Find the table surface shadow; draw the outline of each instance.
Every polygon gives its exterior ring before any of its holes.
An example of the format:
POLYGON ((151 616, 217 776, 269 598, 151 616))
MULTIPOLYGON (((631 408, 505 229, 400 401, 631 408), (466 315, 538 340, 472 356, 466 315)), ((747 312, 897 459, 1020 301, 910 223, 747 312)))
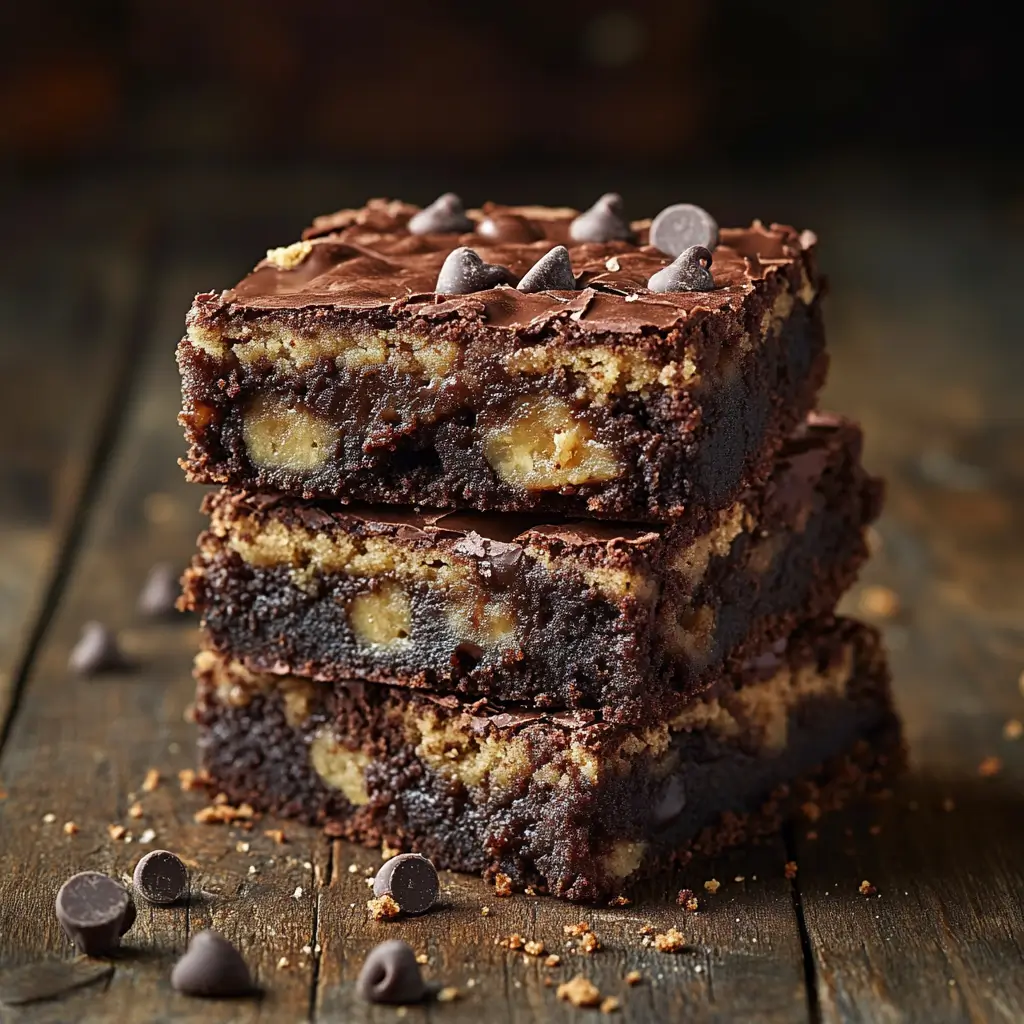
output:
MULTIPOLYGON (((30 196, 7 220, 25 226, 25 256, 0 305, 0 660, 0 1021, 140 1021, 571 1021, 601 1014, 558 1000, 557 985, 580 973, 617 1000, 621 1021, 974 1022, 1024 1021, 1024 581, 1024 349, 1011 327, 1013 239, 995 230, 1000 211, 968 196, 951 197, 871 175, 765 185, 764 204, 818 230, 833 288, 827 313, 833 364, 824 404, 863 421, 868 466, 888 479, 887 508, 872 534, 873 558, 843 608, 880 626, 885 636, 910 754, 910 770, 889 796, 816 821, 795 820, 773 841, 690 867, 622 907, 579 907, 525 894, 502 899, 479 879, 445 873, 440 908, 421 919, 378 923, 366 914, 367 880, 381 856, 287 822, 198 825, 202 796, 179 787, 179 772, 194 767, 194 730, 188 719, 197 624, 187 617, 147 620, 136 609, 138 591, 154 562, 185 566, 199 530, 201 490, 181 478, 174 347, 192 294, 233 282, 268 245, 287 242, 313 213, 385 191, 359 175, 230 176, 210 171, 186 183, 170 175, 124 176, 30 196), (67 875, 87 868, 127 877, 143 851, 176 849, 191 868, 189 898, 170 908, 143 907, 121 953, 91 983, 22 1005, 2 1001, 28 965, 74 959, 52 911, 55 892, 67 875), (195 1001, 170 989, 169 971, 195 931, 221 930, 241 948, 263 992, 258 999, 195 1001), (403 1008, 368 1006, 355 995, 355 979, 368 949, 391 936, 405 938, 425 957, 425 975, 460 992, 456 1001, 403 1008), (82 681, 67 672, 68 653, 90 618, 117 628, 133 668, 82 681), (680 928, 688 942, 682 954, 658 953, 642 940, 646 926, 680 928), (562 959, 556 967, 496 944, 511 933, 542 941, 562 959), (587 919, 604 947, 590 956, 566 948, 564 925, 587 919), (687 913, 673 898, 683 886, 698 891, 700 910, 687 913), (58 274, 52 273, 50 237, 61 238, 58 274), (31 233, 41 216, 56 234, 31 233), (940 222, 930 212, 949 199, 940 222)), ((705 193, 742 212, 725 181, 705 193)), ((665 199, 655 186, 636 186, 638 195, 665 199)))

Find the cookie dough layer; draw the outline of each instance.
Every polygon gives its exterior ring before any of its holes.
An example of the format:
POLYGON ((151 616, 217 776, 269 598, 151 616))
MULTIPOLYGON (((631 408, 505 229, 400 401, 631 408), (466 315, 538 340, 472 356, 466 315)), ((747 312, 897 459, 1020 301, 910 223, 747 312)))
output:
POLYGON ((717 286, 712 292, 655 294, 646 289, 647 278, 669 260, 646 243, 647 222, 636 222, 637 243, 576 244, 567 238, 573 210, 485 207, 491 217, 517 218, 530 241, 502 241, 476 234, 411 236, 405 226, 416 207, 378 201, 321 220, 306 241, 274 251, 232 290, 196 296, 178 352, 189 454, 184 464, 190 479, 312 498, 654 521, 729 505, 741 488, 763 479, 775 449, 812 407, 826 370, 813 235, 778 225, 723 230, 712 268, 717 286), (568 242, 579 291, 525 294, 507 286, 449 298, 432 293, 444 256, 458 245, 472 245, 484 259, 522 274, 553 245, 568 242))
POLYGON ((208 645, 259 671, 290 673, 326 681, 364 679, 547 707, 602 707, 606 718, 644 720, 681 694, 694 691, 725 662, 785 636, 802 620, 831 612, 866 556, 864 529, 878 512, 881 486, 860 467, 861 433, 852 423, 815 413, 777 455, 769 483, 697 523, 652 527, 575 521, 550 526, 502 514, 426 516, 379 508, 358 513, 334 506, 227 491, 207 499, 211 522, 184 584, 184 606, 201 613, 208 645))
POLYGON ((877 781, 880 768, 901 763, 898 725, 891 708, 886 667, 876 632, 848 620, 813 626, 792 637, 785 654, 764 654, 652 728, 600 722, 592 713, 504 709, 379 685, 316 683, 302 678, 256 674, 214 652, 201 652, 196 663, 201 763, 229 799, 326 827, 333 835, 424 852, 441 868, 510 876, 517 887, 530 886, 570 900, 593 900, 617 896, 637 881, 697 852, 708 853, 777 829, 788 807, 811 799, 824 811, 877 781))

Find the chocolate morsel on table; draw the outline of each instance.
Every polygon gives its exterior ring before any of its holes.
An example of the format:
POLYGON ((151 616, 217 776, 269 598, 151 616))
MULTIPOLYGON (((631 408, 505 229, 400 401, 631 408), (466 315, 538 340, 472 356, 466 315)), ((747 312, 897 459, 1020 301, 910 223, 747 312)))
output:
POLYGON ((63 884, 57 894, 55 909, 59 921, 65 933, 79 951, 91 956, 102 956, 110 953, 118 947, 131 902, 127 889, 117 881, 98 872, 86 871, 74 875, 63 884))
POLYGON ((718 224, 708 212, 692 204, 681 203, 670 206, 661 211, 650 224, 649 243, 674 259, 693 246, 699 246, 713 251, 718 243, 718 224))
POLYGON ((116 633, 104 624, 97 621, 89 621, 83 625, 80 638, 70 652, 68 666, 73 673, 82 676, 90 676, 105 672, 123 671, 130 666, 121 650, 116 633))
POLYGON ((203 930, 193 935, 186 952, 174 966, 171 976, 171 984, 174 989, 189 995, 213 998, 230 998, 255 994, 255 989, 249 969, 239 951, 223 936, 212 930, 203 930))
POLYGON ((150 570, 138 597, 138 609, 144 615, 155 618, 171 617, 176 613, 176 603, 180 595, 180 572, 170 563, 162 562, 154 565, 150 570))
POLYGON ((411 1004, 423 1001, 432 989, 424 982, 414 950, 405 942, 400 940, 389 940, 374 947, 367 956, 357 980, 357 992, 365 1001, 387 1004, 411 1004))
POLYGON ((647 281, 665 266, 665 256, 648 243, 647 222, 625 225, 618 205, 606 202, 580 218, 602 220, 601 241, 577 241, 580 217, 566 208, 489 206, 472 214, 499 224, 510 216, 528 224, 538 240, 517 242, 466 234, 409 233, 417 208, 397 201, 373 200, 367 206, 318 218, 301 242, 273 251, 235 287, 196 296, 179 349, 189 479, 305 498, 625 521, 662 522, 728 507, 742 490, 763 482, 776 451, 814 405, 827 365, 820 308, 821 287, 812 235, 780 224, 724 228, 712 253, 714 290, 652 292, 647 281), (537 291, 513 287, 558 245, 566 248, 575 282, 537 291))
POLYGON ((136 865, 133 876, 133 887, 150 903, 165 905, 174 903, 188 891, 188 872, 182 860, 172 852, 164 850, 153 850, 142 857, 136 865))
POLYGON ((430 860, 420 854, 410 853, 396 855, 384 863, 375 876, 373 888, 375 897, 390 895, 404 914, 414 915, 423 914, 435 904, 439 891, 439 882, 437 872, 430 860))

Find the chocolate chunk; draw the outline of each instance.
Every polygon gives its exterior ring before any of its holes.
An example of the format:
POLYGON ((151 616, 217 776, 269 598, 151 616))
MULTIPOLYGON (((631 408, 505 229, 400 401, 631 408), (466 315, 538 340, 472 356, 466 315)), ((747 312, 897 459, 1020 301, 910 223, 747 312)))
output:
POLYGON ((69 655, 68 668, 77 675, 88 676, 107 671, 119 671, 127 668, 129 664, 119 648, 116 634, 101 622, 91 621, 83 624, 81 637, 69 655))
POLYGON ((410 853, 396 856, 384 863, 375 876, 373 888, 375 896, 391 895, 404 914, 416 915, 426 912, 436 901, 440 890, 437 872, 430 860, 420 854, 410 853))
POLYGON ((212 930, 204 930, 194 935, 184 956, 175 964, 171 976, 171 984, 174 989, 189 995, 218 998, 240 997, 254 993, 254 987, 249 969, 238 950, 223 936, 212 930))
POLYGON ((461 197, 450 192, 441 195, 432 203, 411 217, 407 226, 410 233, 419 235, 434 233, 459 233, 473 231, 474 224, 465 214, 461 197))
POLYGON ((648 288, 653 292, 661 293, 674 292, 705 291, 713 290, 715 286, 711 272, 712 254, 705 246, 692 246, 676 258, 673 263, 652 275, 648 282, 648 288))
POLYGON ((421 1002, 430 991, 423 979, 413 950, 405 941, 391 940, 378 945, 370 951, 360 972, 357 983, 357 991, 362 998, 373 1003, 404 1004, 421 1002))
POLYGON ((667 824, 673 820, 682 812, 686 805, 686 789, 682 778, 678 775, 670 775, 668 779, 663 783, 651 810, 651 819, 653 824, 658 826, 667 824))
POLYGON ((151 568, 138 598, 137 607, 142 614, 152 617, 167 617, 176 613, 176 602, 180 594, 179 574, 173 565, 166 563, 158 563, 151 568))
POLYGON ((133 876, 134 887, 149 903, 162 904, 172 904, 188 890, 188 873, 184 864, 178 856, 166 850, 154 850, 142 857, 136 865, 133 876))
POLYGON ((519 291, 531 293, 554 290, 576 290, 576 282, 572 269, 568 251, 565 246, 560 245, 555 247, 537 261, 526 273, 517 286, 519 291))
POLYGON ((72 876, 61 886, 56 899, 56 914, 66 934, 80 952, 93 956, 107 954, 118 947, 130 901, 127 889, 117 881, 97 872, 87 871, 72 876))
POLYGON ((454 249, 445 260, 440 271, 434 290, 440 294, 466 294, 493 288, 500 284, 515 284, 515 278, 506 267, 485 263, 476 251, 465 246, 454 249))
POLYGON ((569 232, 571 239, 577 242, 601 243, 618 240, 628 241, 632 239, 633 234, 624 215, 624 206, 621 196, 615 193, 607 193, 599 198, 589 209, 579 215, 570 223, 569 232))
POLYGON ((492 242, 509 243, 528 243, 541 239, 544 235, 539 231, 524 217, 513 214, 493 214, 480 222, 476 229, 477 233, 492 242))
POLYGON ((27 964, 0 973, 0 1006, 14 1006, 55 999, 69 992, 109 978, 115 969, 113 964, 80 959, 71 961, 61 960, 45 960, 27 964))
POLYGON ((649 233, 649 243, 674 259, 692 246, 701 246, 712 251, 718 243, 718 225, 708 212, 692 204, 681 203, 666 207, 652 221, 649 233))

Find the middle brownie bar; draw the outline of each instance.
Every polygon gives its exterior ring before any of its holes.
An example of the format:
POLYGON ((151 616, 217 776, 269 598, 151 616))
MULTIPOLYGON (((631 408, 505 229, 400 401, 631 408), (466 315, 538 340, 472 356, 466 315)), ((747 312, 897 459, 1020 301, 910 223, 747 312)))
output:
POLYGON ((317 504, 226 489, 208 497, 205 507, 212 520, 185 580, 183 605, 200 612, 209 645, 255 671, 297 675, 323 681, 363 679, 544 707, 599 708, 607 720, 642 721, 695 690, 727 661, 748 656, 789 633, 799 621, 829 613, 867 555, 863 530, 878 513, 882 486, 860 466, 861 432, 846 420, 815 414, 784 444, 768 483, 701 521, 659 526, 574 521, 551 524, 507 515, 463 514, 423 515, 410 511, 317 504))

